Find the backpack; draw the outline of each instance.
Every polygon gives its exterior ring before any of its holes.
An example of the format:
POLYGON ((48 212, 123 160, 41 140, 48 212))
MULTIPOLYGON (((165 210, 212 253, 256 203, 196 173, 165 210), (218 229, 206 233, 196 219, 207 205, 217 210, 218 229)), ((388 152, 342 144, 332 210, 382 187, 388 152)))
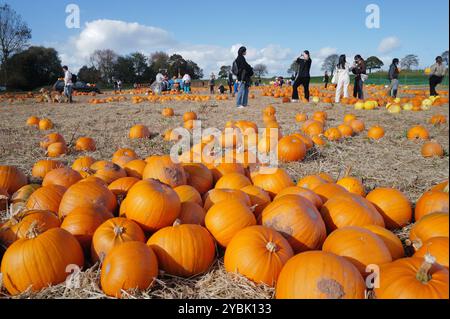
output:
POLYGON ((74 74, 72 74, 72 82, 74 85, 77 81, 77 76, 74 74))
POLYGON ((237 61, 236 59, 233 63, 231 72, 232 72, 233 75, 238 76, 239 70, 237 63, 237 61))

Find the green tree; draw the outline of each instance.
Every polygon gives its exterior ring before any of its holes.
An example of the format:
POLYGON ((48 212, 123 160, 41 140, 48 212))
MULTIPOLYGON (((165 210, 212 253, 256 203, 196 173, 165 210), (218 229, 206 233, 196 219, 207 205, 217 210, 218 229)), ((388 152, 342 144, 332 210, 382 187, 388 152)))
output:
POLYGON ((222 66, 221 65, 220 70, 218 74, 218 77, 222 79, 227 79, 229 74, 231 70, 231 66, 222 66))
POLYGON ((370 56, 372 57, 367 58, 366 63, 366 67, 369 71, 369 73, 372 73, 372 70, 375 69, 381 69, 384 65, 384 64, 379 58, 375 56, 370 56))
POLYGON ((190 75, 193 80, 197 80, 203 78, 204 74, 202 69, 198 66, 198 64, 193 61, 189 60, 187 60, 186 63, 187 64, 186 73, 190 75))
POLYGON ((144 79, 144 75, 149 72, 148 71, 149 67, 147 62, 147 58, 144 54, 137 52, 136 53, 132 53, 129 57, 132 62, 133 66, 133 70, 135 75, 134 83, 135 82, 141 83, 144 79))
POLYGON ((130 56, 122 57, 124 56, 119 56, 115 64, 114 65, 113 77, 118 80, 120 79, 122 82, 127 83, 132 83, 136 82, 136 73, 135 73, 133 60, 130 56))
POLYGON ((89 67, 85 65, 79 70, 78 75, 78 79, 81 81, 94 84, 99 82, 101 79, 101 74, 99 70, 98 70, 94 67, 89 67))
POLYGON ((158 51, 151 54, 149 61, 149 64, 152 71, 155 74, 159 73, 162 69, 167 71, 169 67, 169 56, 166 52, 158 51))
POLYGON ((292 62, 292 63, 287 71, 288 74, 292 76, 295 75, 298 69, 298 63, 296 61, 292 62))
POLYGON ((187 62, 181 55, 177 54, 173 54, 173 55, 169 57, 168 64, 169 65, 168 70, 169 77, 173 77, 174 76, 178 77, 179 75, 182 76, 182 74, 186 73, 187 69, 187 62))

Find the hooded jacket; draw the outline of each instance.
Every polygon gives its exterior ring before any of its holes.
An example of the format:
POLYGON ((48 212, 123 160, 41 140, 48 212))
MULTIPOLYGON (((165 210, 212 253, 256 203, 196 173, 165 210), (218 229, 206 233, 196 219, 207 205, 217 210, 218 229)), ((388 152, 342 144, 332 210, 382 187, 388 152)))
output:
POLYGON ((248 64, 244 56, 245 49, 244 48, 240 48, 238 54, 238 58, 237 56, 236 62, 238 69, 238 81, 243 81, 247 83, 251 83, 251 78, 254 74, 253 68, 248 64))
POLYGON ((309 78, 310 76, 310 71, 312 63, 312 60, 310 59, 307 60, 298 58, 296 61, 296 62, 298 65, 297 74, 296 78, 309 78))

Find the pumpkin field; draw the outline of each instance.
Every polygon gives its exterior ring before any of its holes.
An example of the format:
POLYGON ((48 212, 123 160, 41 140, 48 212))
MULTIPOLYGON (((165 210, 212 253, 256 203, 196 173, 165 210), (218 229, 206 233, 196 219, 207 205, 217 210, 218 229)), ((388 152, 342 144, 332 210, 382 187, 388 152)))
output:
POLYGON ((230 95, 209 95, 206 89, 195 88, 192 94, 169 93, 158 96, 144 89, 96 94, 75 93, 73 104, 45 102, 40 93, 0 94, 0 298, 73 299, 131 298, 206 299, 449 299, 449 293, 449 124, 449 89, 441 85, 438 97, 430 97, 426 86, 401 87, 399 99, 390 98, 384 86, 366 85, 367 100, 348 98, 334 104, 335 88, 311 87, 311 100, 291 103, 292 88, 251 87, 249 108, 237 109, 230 95), (178 151, 178 163, 169 154, 180 137, 172 132, 179 127, 192 131, 200 122, 202 128, 217 128, 223 133, 219 136, 204 135, 189 151, 178 151), (268 174, 252 149, 264 154, 277 152, 279 166, 268 174), (216 159, 205 149, 214 142, 222 154, 216 159), (379 277, 379 284, 367 285, 373 272, 379 277))

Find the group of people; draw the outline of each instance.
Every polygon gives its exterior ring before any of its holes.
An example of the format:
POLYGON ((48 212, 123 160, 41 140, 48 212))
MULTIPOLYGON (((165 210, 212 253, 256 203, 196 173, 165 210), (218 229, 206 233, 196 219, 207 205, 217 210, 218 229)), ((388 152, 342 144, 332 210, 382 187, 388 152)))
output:
POLYGON ((171 80, 166 73, 160 72, 156 76, 155 82, 151 85, 152 91, 158 94, 167 91, 175 91, 187 93, 191 93, 191 77, 189 74, 185 74, 183 77, 179 76, 178 77, 174 76, 171 80))

